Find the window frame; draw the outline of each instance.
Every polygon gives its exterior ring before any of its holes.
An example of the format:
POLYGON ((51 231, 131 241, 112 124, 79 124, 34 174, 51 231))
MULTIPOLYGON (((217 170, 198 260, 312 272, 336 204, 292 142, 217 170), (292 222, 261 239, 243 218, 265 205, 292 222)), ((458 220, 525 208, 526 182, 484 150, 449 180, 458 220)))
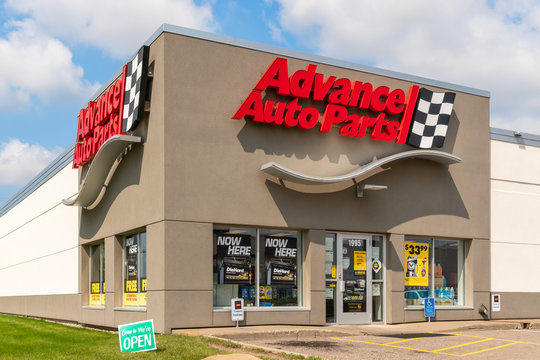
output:
POLYGON ((89 303, 89 306, 96 307, 101 307, 105 306, 105 294, 104 290, 105 286, 105 250, 104 241, 100 241, 100 242, 90 245, 88 249, 89 253, 89 295, 88 299, 89 303), (93 261, 94 251, 99 251, 98 259, 99 259, 98 267, 99 279, 99 291, 98 293, 100 298, 99 303, 95 303, 92 299, 92 295, 97 294, 92 291, 92 285, 97 282, 92 280, 92 275, 94 268, 93 261))
MULTIPOLYGON (((225 228, 234 231, 245 229, 249 232, 255 231, 253 242, 255 248, 251 250, 251 254, 254 255, 254 262, 250 265, 254 270, 253 285, 255 288, 255 301, 253 306, 245 306, 245 310, 270 311, 274 310, 285 311, 292 309, 302 308, 304 300, 304 272, 303 255, 304 247, 303 234, 302 230, 287 228, 257 227, 244 226, 242 225, 218 224, 214 224, 212 234, 212 247, 216 246, 216 241, 215 236, 216 232, 225 228), (266 235, 260 232, 292 232, 296 233, 296 251, 296 286, 297 301, 296 305, 274 306, 261 306, 261 298, 260 294, 261 278, 260 271, 261 261, 264 266, 265 258, 265 247, 261 249, 260 245, 266 235)), ((214 267, 212 274, 213 274, 213 311, 230 310, 231 305, 215 305, 217 286, 222 285, 215 280, 216 274, 214 267)))
MULTIPOLYGON (((435 243, 438 241, 455 241, 458 243, 457 250, 457 270, 458 276, 456 288, 458 292, 456 304, 436 304, 435 307, 440 308, 450 309, 468 307, 466 292, 467 290, 466 277, 467 268, 466 263, 468 240, 464 239, 437 237, 423 237, 410 235, 405 237, 403 246, 405 247, 405 243, 423 241, 428 243, 430 247, 429 263, 429 297, 435 298, 435 268, 436 264, 435 253, 435 243)), ((407 305, 406 301, 405 293, 408 286, 404 285, 404 308, 407 309, 414 309, 423 308, 423 304, 407 305)), ((406 260, 404 257, 404 274, 407 270, 406 265, 406 260)))
POLYGON ((146 231, 142 231, 134 234, 127 235, 122 238, 122 256, 123 260, 122 267, 122 306, 128 308, 146 308, 147 304, 147 291, 141 291, 143 288, 147 290, 147 244, 146 231), (127 251, 127 240, 132 238, 135 239, 137 246, 137 263, 136 267, 137 275, 137 292, 126 292, 127 285, 127 281, 133 281, 133 279, 129 280, 127 272, 128 264, 127 251), (136 294, 136 304, 131 301, 126 301, 126 294, 136 294), (141 268, 144 264, 144 277, 141 276, 141 268), (140 250, 142 241, 144 241, 144 251, 140 250))

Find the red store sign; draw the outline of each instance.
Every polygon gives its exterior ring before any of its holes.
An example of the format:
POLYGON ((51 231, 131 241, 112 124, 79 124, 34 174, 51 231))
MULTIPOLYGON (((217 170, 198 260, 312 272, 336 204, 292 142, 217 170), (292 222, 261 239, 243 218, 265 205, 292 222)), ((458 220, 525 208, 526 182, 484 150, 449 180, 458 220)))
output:
POLYGON ((148 67, 149 46, 143 46, 131 60, 123 66, 121 77, 113 84, 95 101, 90 101, 86 108, 81 109, 78 118, 78 126, 73 164, 73 168, 77 168, 89 162, 108 139, 115 135, 124 134, 135 129, 143 116, 144 110, 144 102, 146 98, 146 87, 148 67))
POLYGON ((77 168, 92 159, 104 142, 112 136, 122 133, 122 113, 124 101, 125 85, 125 68, 124 66, 122 77, 115 82, 98 100, 89 102, 87 108, 80 109, 74 159, 73 164, 73 168, 77 168))
POLYGON ((308 65, 305 70, 298 70, 289 76, 287 59, 276 58, 259 80, 233 116, 233 119, 251 118, 255 122, 294 127, 305 130, 318 126, 319 132, 329 132, 334 124, 342 124, 339 132, 341 136, 364 137, 368 132, 372 139, 388 142, 405 143, 408 135, 412 117, 418 96, 419 87, 414 85, 410 87, 407 93, 400 89, 391 90, 386 85, 374 88, 372 84, 331 76, 325 78, 324 74, 316 73, 317 65, 308 65), (270 100, 263 101, 263 92, 273 88, 278 95, 294 98, 289 102, 270 100), (318 108, 299 105, 299 99, 310 99, 316 102, 327 101, 321 120, 318 108), (371 110, 376 116, 361 116, 352 109, 371 110), (393 119, 386 119, 388 114, 393 119))

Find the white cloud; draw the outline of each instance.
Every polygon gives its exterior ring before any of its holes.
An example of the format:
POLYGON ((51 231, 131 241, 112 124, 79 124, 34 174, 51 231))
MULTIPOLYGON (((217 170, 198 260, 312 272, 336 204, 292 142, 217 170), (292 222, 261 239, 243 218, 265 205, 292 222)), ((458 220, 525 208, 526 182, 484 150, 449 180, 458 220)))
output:
POLYGON ((32 21, 41 29, 52 36, 57 37, 70 43, 80 43, 90 45, 103 50, 110 55, 119 58, 124 58, 135 52, 140 45, 163 23, 169 23, 202 30, 211 30, 215 27, 211 5, 197 5, 191 0, 156 0, 152 1, 140 0, 119 0, 115 1, 103 0, 57 0, 53 1, 31 0, 7 0, 6 7, 10 10, 28 16, 27 21, 32 21))
POLYGON ((21 186, 25 184, 61 153, 62 149, 58 147, 49 150, 40 145, 23 143, 17 139, 12 139, 8 142, 0 143, 0 186, 11 185, 21 186))
POLYGON ((540 72, 537 68, 540 63, 540 4, 536 1, 471 1, 465 0, 445 1, 412 0, 403 2, 387 1, 360 1, 334 0, 330 1, 290 0, 280 0, 279 23, 282 29, 292 34, 321 54, 371 64, 380 67, 490 91, 493 125, 540 133, 540 82, 540 72))
POLYGON ((15 109, 28 106, 34 96, 45 102, 64 97, 72 99, 79 99, 86 98, 97 88, 97 84, 90 84, 83 79, 83 69, 72 62, 72 52, 58 40, 43 34, 30 23, 12 22, 10 26, 11 30, 5 38, 0 38, 0 109, 15 109))

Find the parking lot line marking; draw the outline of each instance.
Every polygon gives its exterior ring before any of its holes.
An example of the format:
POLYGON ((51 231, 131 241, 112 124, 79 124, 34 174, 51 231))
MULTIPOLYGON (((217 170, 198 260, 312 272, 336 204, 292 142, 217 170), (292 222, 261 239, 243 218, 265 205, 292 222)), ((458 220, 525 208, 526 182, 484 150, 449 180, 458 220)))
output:
POLYGON ((399 343, 415 340, 419 339, 423 339, 426 337, 415 337, 417 338, 412 338, 400 340, 392 342, 386 343, 385 344, 385 345, 389 345, 399 343))
POLYGON ((467 337, 477 338, 481 338, 483 339, 488 337, 482 336, 473 335, 461 334, 451 333, 439 332, 435 332, 431 331, 428 333, 444 335, 458 336, 467 337))
POLYGON ((473 344, 477 343, 486 342, 484 341, 494 340, 491 338, 485 338, 485 339, 474 341, 462 344, 460 344, 444 348, 433 350, 436 351, 442 351, 450 349, 457 348, 473 344))
POLYGON ((417 348, 407 347, 385 343, 380 343, 365 341, 350 339, 339 338, 331 337, 331 339, 344 341, 355 342, 363 343, 368 344, 383 346, 397 348, 410 350, 431 353, 443 354, 446 355, 459 357, 463 355, 460 355, 450 353, 446 353, 438 351, 421 349, 417 348))
MULTIPOLYGON (((506 344, 490 348, 480 350, 464 354, 460 355, 462 356, 466 356, 480 353, 484 352, 498 349, 509 346, 514 345, 519 343, 517 342, 512 342, 507 344, 506 344)), ((506 341, 508 341, 507 339, 506 341)))
MULTIPOLYGON (((535 345, 540 346, 540 343, 521 341, 513 340, 498 338, 489 338, 492 340, 511 342, 512 342, 520 344, 535 345)), ((451 333, 434 332, 430 332, 430 333, 437 334, 445 335, 460 336, 466 337, 483 338, 483 339, 487 338, 487 337, 472 335, 461 334, 451 333)))

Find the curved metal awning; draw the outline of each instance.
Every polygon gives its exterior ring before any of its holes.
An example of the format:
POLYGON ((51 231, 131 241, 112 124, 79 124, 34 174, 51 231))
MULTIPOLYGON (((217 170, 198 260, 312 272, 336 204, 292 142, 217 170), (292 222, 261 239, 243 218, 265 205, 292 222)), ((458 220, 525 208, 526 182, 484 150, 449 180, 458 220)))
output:
POLYGON ((94 157, 78 194, 71 198, 62 200, 63 204, 69 206, 77 205, 85 208, 94 205, 100 194, 106 186, 106 181, 112 171, 114 171, 113 166, 119 156, 128 146, 134 143, 141 143, 141 137, 125 135, 114 135, 105 141, 94 157))
POLYGON ((405 158, 422 158, 445 164, 449 164, 458 163, 462 161, 459 157, 449 153, 433 150, 412 150, 391 155, 364 165, 360 167, 356 170, 346 174, 336 176, 326 177, 308 175, 288 168, 275 162, 270 162, 262 165, 260 170, 269 175, 298 184, 313 185, 330 184, 343 182, 356 179, 361 176, 365 178, 377 173, 379 168, 386 164, 405 158))

